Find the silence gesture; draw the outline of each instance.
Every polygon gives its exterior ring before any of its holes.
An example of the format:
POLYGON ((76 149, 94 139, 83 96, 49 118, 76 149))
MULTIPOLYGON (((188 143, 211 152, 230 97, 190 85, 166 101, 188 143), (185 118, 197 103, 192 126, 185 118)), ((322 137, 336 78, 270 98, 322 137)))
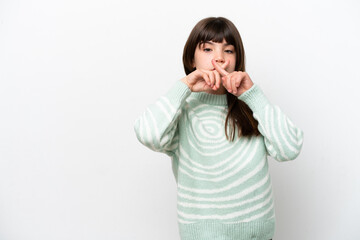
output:
MULTIPOLYGON (((192 92, 203 92, 209 90, 213 90, 215 91, 219 89, 222 81, 220 73, 216 70, 212 70, 196 69, 196 70, 192 72, 188 75, 183 78, 182 81, 188 85, 192 92)), ((225 69, 229 64, 229 61, 226 61, 225 63, 220 66, 221 69, 225 69)))
POLYGON ((254 83, 252 81, 249 76, 246 72, 238 71, 234 71, 230 73, 229 73, 213 59, 212 63, 217 72, 219 72, 222 77, 222 83, 225 88, 229 92, 238 97, 243 93, 252 87, 254 83))

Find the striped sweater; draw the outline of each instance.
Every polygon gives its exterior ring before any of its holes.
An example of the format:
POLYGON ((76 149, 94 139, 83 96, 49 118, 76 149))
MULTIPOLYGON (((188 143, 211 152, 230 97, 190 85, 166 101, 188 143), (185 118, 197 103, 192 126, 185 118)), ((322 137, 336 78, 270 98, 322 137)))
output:
POLYGON ((253 116, 259 122, 258 129, 262 135, 250 137, 236 137, 232 143, 226 139, 224 126, 227 113, 227 95, 217 95, 204 92, 191 92, 187 85, 181 81, 176 81, 169 91, 147 107, 145 111, 134 121, 134 130, 139 141, 151 150, 164 153, 171 157, 172 169, 177 185, 177 211, 179 231, 182 240, 236 240, 255 239, 268 240, 273 237, 275 230, 275 219, 274 202, 271 181, 268 169, 267 156, 271 156, 279 162, 293 160, 299 155, 303 142, 303 132, 282 112, 278 106, 272 105, 256 83, 248 90, 238 97, 248 105, 253 112, 253 116))

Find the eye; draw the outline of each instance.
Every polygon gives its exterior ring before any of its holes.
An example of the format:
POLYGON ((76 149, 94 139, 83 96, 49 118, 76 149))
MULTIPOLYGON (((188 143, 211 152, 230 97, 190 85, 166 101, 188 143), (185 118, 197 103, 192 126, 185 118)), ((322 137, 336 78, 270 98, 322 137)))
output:
POLYGON ((210 51, 212 50, 209 48, 205 48, 203 49, 205 52, 210 51))
POLYGON ((233 51, 231 50, 225 50, 225 52, 229 53, 233 53, 233 51))

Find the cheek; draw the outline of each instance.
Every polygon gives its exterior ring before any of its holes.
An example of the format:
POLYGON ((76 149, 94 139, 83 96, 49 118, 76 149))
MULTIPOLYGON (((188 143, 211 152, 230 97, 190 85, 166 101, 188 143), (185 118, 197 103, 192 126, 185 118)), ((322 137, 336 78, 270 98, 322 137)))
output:
POLYGON ((198 63, 198 66, 201 66, 203 68, 207 68, 212 67, 212 62, 211 64, 212 57, 206 56, 202 56, 197 63, 198 63))
POLYGON ((230 68, 233 72, 235 69, 236 62, 235 59, 234 60, 230 60, 229 66, 229 70, 230 68))
POLYGON ((208 64, 209 61, 211 65, 211 60, 208 56, 198 55, 197 55, 193 58, 195 59, 194 63, 197 67, 198 68, 202 68, 208 64))
POLYGON ((236 62, 236 58, 233 56, 230 57, 226 60, 229 60, 230 61, 229 66, 231 66, 235 67, 236 62))

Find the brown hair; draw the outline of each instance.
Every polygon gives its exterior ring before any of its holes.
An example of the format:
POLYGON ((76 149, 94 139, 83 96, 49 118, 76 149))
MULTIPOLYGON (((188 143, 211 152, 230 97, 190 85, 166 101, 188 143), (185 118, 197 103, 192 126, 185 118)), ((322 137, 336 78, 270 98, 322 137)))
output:
MULTIPOLYGON (((192 67, 192 62, 193 64, 195 50, 199 43, 202 43, 206 41, 212 41, 220 43, 225 39, 226 41, 234 46, 236 54, 236 58, 235 71, 241 71, 245 72, 245 54, 243 44, 239 32, 233 23, 229 20, 223 17, 208 17, 198 22, 192 30, 184 47, 183 56, 183 62, 185 73, 188 75, 196 69, 192 67)), ((235 130, 237 125, 238 131, 238 136, 244 136, 259 135, 260 133, 258 129, 258 121, 253 117, 253 113, 246 103, 237 98, 236 96, 226 91, 227 96, 228 112, 225 123, 225 135, 229 141, 229 137, 227 133, 227 126, 230 121, 231 127, 231 141, 233 141, 235 136, 235 130)))

